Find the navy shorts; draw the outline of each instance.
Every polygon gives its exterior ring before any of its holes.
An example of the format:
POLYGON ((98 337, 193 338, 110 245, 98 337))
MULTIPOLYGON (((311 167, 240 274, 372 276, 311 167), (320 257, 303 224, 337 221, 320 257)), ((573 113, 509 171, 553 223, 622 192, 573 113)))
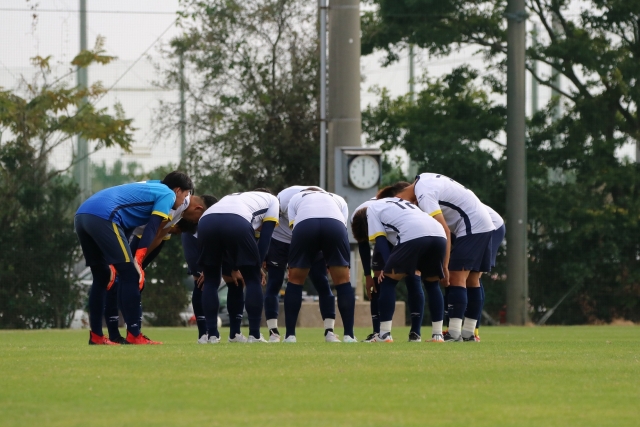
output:
POLYGON ((265 260, 267 265, 282 269, 286 269, 287 267, 290 244, 271 238, 270 244, 268 252, 265 260))
POLYGON ((133 259, 131 251, 124 232, 121 227, 115 223, 91 214, 77 214, 74 219, 74 225, 86 262, 87 266, 115 264, 129 262, 133 259))
POLYGON ((198 240, 199 256, 198 265, 203 266, 221 266, 226 263, 234 268, 244 266, 261 266, 259 251, 254 235, 254 230, 251 224, 241 216, 233 214, 211 214, 202 217, 198 225, 198 240))
POLYGON ((443 264, 446 252, 446 238, 434 236, 426 236, 404 242, 399 244, 394 247, 384 268, 384 273, 402 273, 410 275, 415 274, 416 270, 420 271, 423 278, 436 276, 440 278, 444 278, 443 268, 443 264))
POLYGON ((492 237, 493 231, 488 232, 463 236, 452 239, 452 248, 448 267, 450 271, 464 271, 462 270, 481 272, 489 272, 491 269, 492 237))
MULTIPOLYGON (((377 251, 375 249, 375 245, 372 257, 371 268, 374 271, 380 271, 384 270, 385 263, 383 258, 381 254, 377 251)), ((390 252, 393 250, 394 246, 389 242, 388 243, 390 252)))
POLYGON ((350 266, 350 249, 347 230, 344 224, 339 220, 328 218, 310 218, 296 224, 293 230, 292 240, 289 251, 288 263, 290 268, 310 268, 318 259, 320 250, 328 267, 339 266, 350 266))
POLYGON ((505 236, 506 232, 506 228, 504 224, 502 226, 492 232, 491 253, 491 268, 495 267, 496 263, 497 254, 500 247, 505 236))

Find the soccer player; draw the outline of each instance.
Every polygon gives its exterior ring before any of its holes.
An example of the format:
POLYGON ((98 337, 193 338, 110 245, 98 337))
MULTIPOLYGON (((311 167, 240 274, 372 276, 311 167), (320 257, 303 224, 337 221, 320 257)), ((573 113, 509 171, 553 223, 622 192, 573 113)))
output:
MULTIPOLYGON (((228 263, 231 267, 229 273, 235 285, 230 285, 227 300, 230 319, 241 318, 244 305, 249 319, 249 332, 248 343, 267 342, 259 331, 263 307, 261 267, 266 256, 273 231, 278 224, 279 212, 278 199, 264 188, 254 191, 232 194, 224 197, 216 204, 205 211, 198 224, 198 245, 200 254, 198 263, 204 273, 204 284, 202 296, 203 308, 207 326, 208 342, 213 344, 221 342, 217 324, 217 318, 219 307, 218 291, 224 263, 228 263), (246 299, 243 305, 242 285, 246 286, 246 299), (255 231, 260 231, 260 236, 256 242, 255 231)), ((240 323, 231 323, 229 342, 245 342, 236 340, 238 335, 242 336, 239 329, 240 323)))
MULTIPOLYGON (((373 342, 374 336, 380 332, 380 323, 378 307, 378 293, 375 283, 384 267, 384 263, 379 252, 374 250, 373 257, 370 250, 369 242, 365 240, 358 245, 366 281, 365 285, 369 300, 373 327, 373 332, 363 342, 373 342), (371 277, 371 269, 373 269, 374 277, 371 277)), ((411 274, 404 278, 408 293, 408 303, 411 315, 411 328, 409 336, 409 342, 420 342, 421 327, 424 314, 424 294, 419 276, 411 274)), ((365 202, 356 209, 351 217, 351 223, 356 212, 382 198, 392 197, 411 184, 407 182, 399 182, 393 185, 385 187, 378 192, 376 197, 365 202)), ((440 288, 436 286, 438 298, 431 296, 429 300, 433 322, 436 318, 443 319, 436 313, 443 313, 443 303, 440 288), (438 305, 439 309, 434 308, 434 304, 438 305)), ((397 233, 392 230, 387 234, 390 251, 397 241, 397 233)))
MULTIPOLYGON (((280 223, 274 230, 266 259, 266 264, 268 275, 264 303, 270 342, 280 342, 281 337, 278 328, 279 294, 282 287, 285 273, 287 267, 289 250, 291 242, 292 231, 289 227, 288 210, 289 201, 294 195, 310 186, 292 186, 283 190, 277 195, 280 205, 280 223)), ((332 292, 327 277, 326 265, 322 253, 318 254, 309 272, 309 276, 319 296, 319 305, 324 324, 326 342, 341 342, 334 332, 335 318, 335 297, 332 292)))
POLYGON ((175 171, 170 173, 161 181, 150 181, 121 185, 103 190, 93 195, 80 206, 75 215, 74 224, 87 265, 92 270, 93 280, 89 297, 90 323, 91 330, 89 344, 110 345, 115 344, 102 334, 102 325, 105 292, 118 274, 120 282, 119 302, 127 327, 126 341, 130 344, 159 344, 140 333, 139 309, 140 305, 140 287, 144 282, 143 260, 163 220, 169 219, 170 211, 181 205, 186 197, 193 190, 193 183, 186 174, 175 171), (126 243, 126 231, 130 231, 143 224, 147 225, 134 254, 126 243))
POLYGON ((336 288, 338 307, 342 318, 344 329, 343 343, 358 342, 353 333, 355 302, 355 294, 350 282, 349 270, 350 250, 346 225, 349 218, 347 204, 343 198, 335 194, 329 193, 317 187, 311 187, 292 196, 288 206, 289 224, 293 231, 288 260, 289 268, 289 280, 285 297, 285 318, 287 330, 284 342, 296 342, 295 329, 302 299, 302 285, 321 250, 336 288))
POLYGON ((452 179, 440 174, 424 173, 417 176, 414 183, 399 193, 398 197, 415 203, 443 226, 447 237, 447 248, 443 284, 449 287, 447 304, 449 319, 449 329, 444 335, 444 341, 474 341, 474 332, 477 321, 482 310, 482 299, 480 285, 481 272, 489 272, 491 268, 491 250, 492 234, 495 228, 487 210, 474 193, 452 179), (466 310, 468 317, 464 316, 466 310))
MULTIPOLYGON (((398 281, 408 275, 421 275, 423 281, 433 283, 444 277, 443 265, 446 249, 446 235, 443 227, 412 203, 399 198, 395 197, 381 199, 356 212, 353 219, 352 228, 353 234, 358 242, 373 241, 385 264, 383 272, 379 275, 380 293, 379 297, 380 333, 374 336, 372 342, 394 342, 391 333, 392 319, 395 308, 395 289, 398 281), (390 252, 388 243, 390 231, 394 233, 393 240, 397 242, 390 252)), ((432 322, 432 336, 442 335, 442 323, 432 322)))
MULTIPOLYGON (((184 228, 185 224, 193 224, 194 232, 198 220, 206 209, 218 201, 215 197, 210 195, 196 196, 192 196, 188 195, 179 207, 170 211, 171 220, 167 220, 163 221, 142 262, 142 269, 146 270, 147 266, 151 264, 160 252, 165 242, 170 239, 172 234, 177 234, 182 230, 176 225, 181 223, 184 228), (181 221, 184 215, 186 221, 181 221)), ((109 335, 109 340, 122 344, 126 344, 125 338, 121 336, 118 327, 118 293, 119 281, 117 276, 115 282, 107 290, 105 305, 105 319, 109 335)), ((129 244, 132 253, 135 253, 139 245, 141 237, 147 224, 135 228, 129 240, 129 244)), ((139 310, 140 314, 140 325, 142 321, 142 305, 139 310)), ((144 282, 139 289, 141 293, 144 289, 144 282)))

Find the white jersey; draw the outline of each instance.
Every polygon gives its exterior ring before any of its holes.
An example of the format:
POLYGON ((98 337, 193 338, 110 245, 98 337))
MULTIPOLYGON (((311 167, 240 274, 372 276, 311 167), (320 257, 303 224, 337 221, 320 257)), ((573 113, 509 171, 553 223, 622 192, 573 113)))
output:
POLYGON ((394 245, 406 242, 417 238, 430 236, 446 238, 446 234, 441 224, 416 206, 410 202, 396 197, 379 199, 367 207, 367 216, 369 240, 373 241, 380 236, 385 236, 389 242, 394 245))
POLYGON ((504 221, 502 217, 493 209, 487 205, 484 205, 488 212, 490 216, 494 226, 496 230, 499 229, 503 224, 504 226, 504 221))
POLYGON ((420 208, 432 217, 438 214, 442 213, 450 231, 457 237, 494 231, 495 227, 487 210, 474 193, 452 179, 440 174, 424 173, 418 176, 415 185, 415 194, 420 208))
MULTIPOLYGON (((380 199, 373 198, 366 201, 356 208, 352 214, 350 218, 350 224, 353 224, 353 219, 356 213, 360 210, 366 207, 367 208, 380 199)), ((386 235, 387 238, 394 246, 397 242, 397 235, 398 233, 394 230, 387 230, 386 235)))
POLYGON ((378 200, 374 197, 366 201, 357 207, 353 212, 350 217, 350 224, 354 223, 353 222, 354 217, 356 213, 357 212, 362 209, 369 206, 373 203, 378 200))
POLYGON ((255 191, 231 194, 224 197, 205 211, 200 219, 207 215, 214 214, 232 214, 239 215, 252 224, 254 230, 260 228, 263 222, 271 221, 276 222, 277 227, 279 220, 279 203, 277 198, 273 195, 268 193, 255 191))
POLYGON ((325 191, 319 191, 307 190, 294 195, 289 202, 288 209, 289 226, 293 229, 295 225, 307 219, 318 218, 327 218, 336 219, 346 225, 349 219, 348 206, 345 200, 337 194, 329 193, 325 191))
POLYGON ((279 218, 280 222, 278 227, 276 227, 271 238, 289 244, 291 243, 292 235, 292 231, 289 226, 288 211, 288 206, 291 199, 294 195, 311 186, 292 186, 283 190, 277 195, 280 205, 280 209, 279 218))
MULTIPOLYGON (((185 198, 183 203, 176 209, 171 209, 169 213, 169 222, 165 225, 164 229, 168 229, 174 226, 181 220, 184 212, 188 207, 190 203, 190 195, 187 195, 185 198)), ((134 236, 141 237, 146 227, 146 223, 145 225, 139 226, 135 228, 132 234, 134 236)), ((163 240, 169 240, 171 236, 170 234, 167 234, 163 240)))

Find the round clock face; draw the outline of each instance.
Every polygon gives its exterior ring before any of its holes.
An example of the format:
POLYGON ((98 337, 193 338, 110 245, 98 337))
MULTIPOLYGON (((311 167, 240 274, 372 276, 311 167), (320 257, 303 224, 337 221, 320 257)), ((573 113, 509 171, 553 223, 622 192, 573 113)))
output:
POLYGON ((378 162, 374 157, 366 155, 354 157, 349 166, 349 179, 352 185, 360 189, 367 189, 373 187, 378 183, 380 175, 380 168, 378 162))

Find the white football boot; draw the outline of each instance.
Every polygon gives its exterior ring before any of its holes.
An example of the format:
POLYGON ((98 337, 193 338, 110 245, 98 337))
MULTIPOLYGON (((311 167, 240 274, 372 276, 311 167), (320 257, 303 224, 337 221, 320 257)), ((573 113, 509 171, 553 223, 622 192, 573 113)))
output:
POLYGON ((233 343, 246 343, 248 342, 248 338, 241 333, 237 333, 234 338, 229 337, 228 342, 233 343))
POLYGON ((329 342, 333 343, 334 342, 341 342, 337 335, 334 332, 330 331, 325 335, 325 342, 329 342))

